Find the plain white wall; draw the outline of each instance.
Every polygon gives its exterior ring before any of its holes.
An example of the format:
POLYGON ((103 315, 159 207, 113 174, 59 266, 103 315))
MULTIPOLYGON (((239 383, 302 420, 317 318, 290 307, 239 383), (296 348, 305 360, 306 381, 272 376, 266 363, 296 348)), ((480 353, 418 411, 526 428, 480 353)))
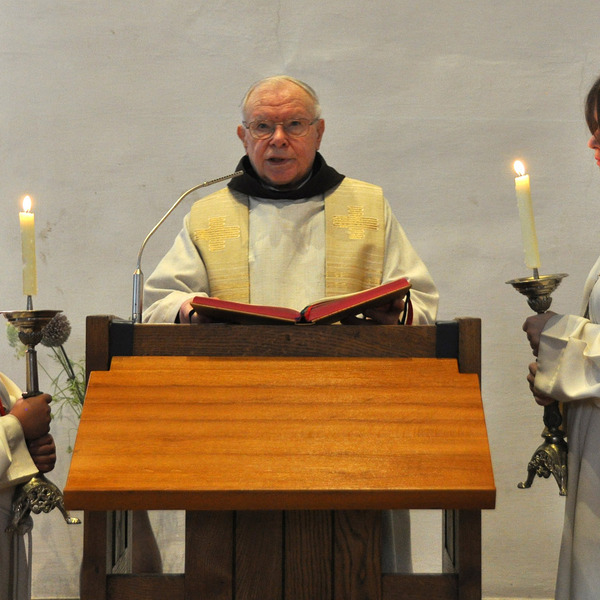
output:
MULTIPOLYGON (((554 295, 554 310, 577 313, 584 278, 598 251, 593 241, 596 203, 600 194, 600 175, 585 144, 588 137, 581 108, 586 91, 600 71, 597 3, 590 0, 567 3, 554 0, 457 2, 357 0, 253 1, 90 2, 21 0, 3 2, 0 8, 0 161, 2 310, 23 308, 18 217, 20 198, 28 192, 35 200, 39 285, 34 307, 64 310, 74 329, 66 348, 73 358, 83 357, 85 315, 104 313, 131 316, 131 278, 138 250, 146 234, 182 192, 200 182, 232 172, 243 150, 235 134, 240 99, 253 80, 283 72, 310 82, 320 94, 327 128, 321 152, 340 172, 381 185, 416 248, 430 268, 441 292, 440 319, 474 315, 483 319, 483 395, 498 492, 496 510, 484 513, 483 572, 485 597, 551 597, 564 507, 554 482, 537 479, 531 490, 517 490, 530 456, 541 441, 541 411, 530 398, 524 376, 531 356, 520 326, 529 312, 525 299, 504 282, 529 275, 523 261, 512 169, 513 159, 522 158, 530 171, 543 274, 570 273, 554 295)), ((66 527, 56 511, 36 518, 34 542, 34 595, 41 597, 76 597, 82 528, 66 527)), ((177 232, 191 201, 180 207, 149 244, 142 265, 148 275, 177 232)), ((53 480, 63 486, 70 458, 65 448, 76 424, 66 419, 54 421, 53 431, 62 446, 53 480)), ((23 384, 25 367, 0 338, 0 368, 23 384)), ((426 531, 417 549, 432 545, 426 531)))

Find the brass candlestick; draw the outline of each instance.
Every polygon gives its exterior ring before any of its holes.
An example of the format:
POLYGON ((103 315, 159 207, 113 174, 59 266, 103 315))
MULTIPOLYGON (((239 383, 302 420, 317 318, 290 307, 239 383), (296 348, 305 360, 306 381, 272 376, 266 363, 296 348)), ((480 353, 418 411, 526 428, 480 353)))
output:
MULTIPOLYGON (((568 474, 567 461, 568 447, 563 429, 561 427, 563 419, 559 403, 555 401, 544 407, 543 421, 545 426, 541 436, 545 440, 535 451, 528 465, 528 475, 526 481, 518 483, 518 487, 522 489, 531 487, 535 476, 547 478, 553 475, 559 487, 559 493, 562 497, 567 495, 568 474)), ((539 314, 546 312, 549 308, 552 301, 551 294, 567 274, 563 273, 543 276, 539 276, 537 269, 534 269, 533 277, 514 279, 506 282, 526 296, 528 304, 532 310, 539 314)))
MULTIPOLYGON (((63 496, 59 488, 42 474, 38 473, 28 482, 17 486, 13 499, 11 523, 6 532, 22 532, 27 531, 30 513, 38 514, 42 512, 47 513, 57 507, 68 524, 80 524, 79 518, 71 517, 65 509, 63 496)), ((0 311, 9 322, 18 330, 19 338, 26 347, 26 397, 40 394, 38 379, 37 354, 35 347, 42 339, 44 328, 60 310, 18 310, 16 311, 0 311)))

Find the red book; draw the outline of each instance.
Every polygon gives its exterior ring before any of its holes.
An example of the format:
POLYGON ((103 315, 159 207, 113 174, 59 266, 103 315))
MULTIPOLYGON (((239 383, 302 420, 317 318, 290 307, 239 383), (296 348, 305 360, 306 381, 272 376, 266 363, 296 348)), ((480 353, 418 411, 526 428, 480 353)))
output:
POLYGON ((404 277, 378 286, 357 292, 323 299, 311 304, 300 311, 289 308, 264 305, 258 305, 229 301, 208 297, 194 297, 192 305, 196 312, 218 322, 228 322, 242 324, 260 323, 265 324, 329 324, 337 322, 344 318, 360 314, 367 308, 386 304, 398 298, 402 298, 406 296, 411 286, 410 282, 404 277))

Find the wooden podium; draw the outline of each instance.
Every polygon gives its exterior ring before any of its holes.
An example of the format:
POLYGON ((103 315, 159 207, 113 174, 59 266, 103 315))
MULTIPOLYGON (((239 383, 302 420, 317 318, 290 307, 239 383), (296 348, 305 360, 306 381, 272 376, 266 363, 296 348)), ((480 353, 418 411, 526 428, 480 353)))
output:
POLYGON ((104 316, 93 316, 87 322, 87 366, 90 380, 64 496, 69 510, 85 510, 81 599, 255 600, 472 600, 481 598, 481 510, 495 507, 495 490, 480 392, 480 320, 465 319, 428 326, 337 326, 135 325, 104 316), (443 509, 443 572, 438 574, 387 574, 381 572, 381 509, 443 509), (135 575, 126 572, 131 549, 129 510, 177 509, 186 511, 185 574, 135 575))

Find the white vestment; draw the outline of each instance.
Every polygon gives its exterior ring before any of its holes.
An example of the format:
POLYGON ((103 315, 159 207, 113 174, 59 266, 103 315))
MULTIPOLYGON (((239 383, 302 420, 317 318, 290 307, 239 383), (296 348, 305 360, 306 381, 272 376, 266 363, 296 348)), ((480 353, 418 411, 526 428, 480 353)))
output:
POLYGON ((600 259, 598 259, 586 282, 582 314, 588 313, 590 319, 573 315, 555 315, 547 323, 542 333, 538 357, 538 369, 534 385, 541 391, 565 404, 568 447, 568 491, 556 589, 556 600, 597 600, 600 596, 600 286, 597 282, 600 275, 600 259))
MULTIPOLYGON (((6 533, 5 531, 10 522, 12 499, 16 485, 27 481, 38 472, 28 450, 21 425, 15 416, 8 414, 0 417, 0 600, 13 600, 13 596, 9 594, 9 587, 11 568, 11 552, 15 552, 13 536, 6 533)), ((17 546, 18 600, 25 600, 30 598, 30 575, 22 536, 18 535, 16 541, 17 546)), ((22 394, 12 381, 0 373, 0 400, 7 412, 22 394)))
MULTIPOLYGON (((254 304, 285 306, 299 310, 325 296, 325 220, 323 196, 299 200, 277 200, 249 198, 249 257, 250 301, 254 304)), ((171 248, 148 279, 144 288, 144 322, 173 323, 182 304, 198 295, 210 295, 210 286, 206 268, 192 239, 189 229, 189 215, 186 215, 182 230, 171 248)), ((385 223, 385 251, 381 284, 400 277, 408 278, 412 285, 413 324, 433 323, 437 314, 438 292, 426 267, 413 248, 386 201, 384 205, 385 223)))

